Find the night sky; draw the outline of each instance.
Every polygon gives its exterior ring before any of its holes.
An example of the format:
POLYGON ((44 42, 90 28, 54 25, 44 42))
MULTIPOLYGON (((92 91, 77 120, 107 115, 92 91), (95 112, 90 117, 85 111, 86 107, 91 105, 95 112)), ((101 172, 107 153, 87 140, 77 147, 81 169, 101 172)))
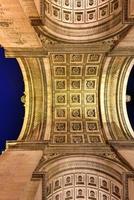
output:
POLYGON ((128 115, 130 122, 131 125, 134 131, 134 67, 133 67, 130 74, 127 87, 127 94, 131 96, 131 101, 127 103, 127 107, 128 115))
POLYGON ((24 90, 24 84, 22 74, 19 66, 16 60, 17 59, 8 59, 4 57, 4 51, 1 47, 0 50, 0 152, 2 152, 5 148, 5 141, 8 140, 16 140, 18 137, 22 127, 24 116, 24 107, 20 100, 24 90))

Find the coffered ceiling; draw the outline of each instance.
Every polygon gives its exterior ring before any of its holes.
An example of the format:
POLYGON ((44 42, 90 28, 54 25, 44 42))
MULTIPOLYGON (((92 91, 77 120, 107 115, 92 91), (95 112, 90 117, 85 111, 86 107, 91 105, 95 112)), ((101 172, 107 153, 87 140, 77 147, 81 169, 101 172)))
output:
POLYGON ((103 59, 103 54, 79 54, 73 53, 71 54, 51 54, 50 57, 51 69, 51 73, 53 78, 52 85, 52 123, 51 134, 53 142, 58 143, 64 142, 79 143, 102 143, 104 136, 102 136, 101 125, 100 123, 98 99, 99 75, 103 59))
POLYGON ((75 1, 69 0, 47 0, 42 2, 42 16, 44 16, 44 26, 41 27, 43 31, 48 33, 53 36, 59 39, 69 42, 84 42, 98 40, 103 39, 107 37, 117 33, 125 27, 122 23, 122 1, 118 0, 73 0, 75 1))

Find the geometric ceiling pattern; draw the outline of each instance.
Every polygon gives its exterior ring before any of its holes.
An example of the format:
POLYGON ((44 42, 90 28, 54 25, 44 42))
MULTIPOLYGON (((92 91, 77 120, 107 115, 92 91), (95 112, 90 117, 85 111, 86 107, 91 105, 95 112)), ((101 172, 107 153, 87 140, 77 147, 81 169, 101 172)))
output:
POLYGON ((57 20, 66 23, 72 23, 77 24, 90 23, 95 22, 101 20, 105 21, 107 18, 107 20, 112 16, 110 15, 117 14, 120 10, 120 5, 119 7, 120 1, 118 0, 74 0, 75 1, 69 0, 62 0, 64 1, 58 0, 46 0, 45 3, 45 12, 46 16, 51 17, 55 20, 57 20))
POLYGON ((51 178, 51 179, 52 180, 47 183, 47 198, 48 200, 52 200, 52 198, 55 200, 63 200, 61 199, 67 200, 71 199, 80 200, 78 199, 91 200, 118 200, 122 199, 122 185, 118 181, 107 175, 99 173, 100 172, 93 171, 92 170, 90 174, 84 169, 82 169, 82 173, 76 169, 75 168, 75 173, 73 173, 73 170, 67 171, 66 174, 60 174, 60 176, 56 176, 51 178))
POLYGON ((98 103, 98 98, 99 78, 98 74, 102 66, 103 57, 102 54, 78 54, 80 53, 74 54, 67 53, 65 54, 51 54, 50 57, 51 69, 51 73, 53 78, 52 83, 53 102, 52 109, 53 113, 52 120, 51 140, 55 143, 101 143, 104 141, 102 134, 99 114, 98 103))
POLYGON ((122 0, 61 0, 47 0, 42 2, 41 8, 42 18, 44 25, 38 27, 41 31, 50 36, 56 37, 56 39, 67 41, 73 43, 77 41, 81 42, 94 41, 105 38, 111 35, 114 35, 126 27, 122 22, 122 0))

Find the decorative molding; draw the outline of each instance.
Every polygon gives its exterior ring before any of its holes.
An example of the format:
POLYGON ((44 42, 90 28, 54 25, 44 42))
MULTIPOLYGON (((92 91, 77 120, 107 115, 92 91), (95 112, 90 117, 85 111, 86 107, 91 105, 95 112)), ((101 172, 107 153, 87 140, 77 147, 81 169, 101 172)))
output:
POLYGON ((31 181, 41 181, 42 183, 42 189, 41 187, 42 193, 42 200, 46 200, 46 173, 42 172, 40 172, 34 171, 32 175, 31 181))
POLYGON ((123 48, 124 47, 120 48, 116 48, 115 46, 115 50, 114 48, 110 53, 109 51, 108 55, 113 57, 118 56, 128 56, 129 57, 134 56, 134 47, 129 48, 131 47, 123 48))
POLYGON ((112 56, 112 52, 116 51, 116 46, 120 41, 121 39, 125 37, 131 27, 132 26, 126 26, 124 29, 113 35, 104 39, 100 38, 102 39, 100 41, 96 41, 91 43, 87 42, 83 43, 82 48, 81 47, 81 41, 79 40, 76 45, 76 43, 69 41, 62 40, 62 38, 60 38, 56 37, 49 33, 47 33, 47 31, 42 29, 42 27, 38 26, 39 27, 35 27, 35 29, 41 42, 44 49, 49 52, 69 52, 67 53, 76 52, 82 53, 89 52, 107 53, 111 53, 112 56), (72 42, 73 44, 73 49, 72 46, 72 42), (103 45, 103 49, 102 47, 103 45))
POLYGON ((131 140, 127 141, 129 140, 123 140, 125 141, 121 140, 113 141, 114 140, 109 141, 109 144, 113 146, 116 150, 121 149, 128 149, 126 150, 131 149, 131 150, 134 149, 134 139, 133 139, 131 140))
POLYGON ((7 48, 6 47, 5 52, 6 57, 11 58, 15 58, 13 57, 18 58, 30 58, 28 57, 33 58, 44 57, 42 58, 47 57, 48 57, 48 53, 45 49, 41 48, 7 48))
POLYGON ((42 43, 44 48, 47 48, 48 45, 52 45, 52 46, 57 44, 60 43, 56 41, 41 33, 39 34, 38 35, 42 43))
POLYGON ((42 21, 40 17, 30 17, 31 25, 34 26, 42 26, 43 24, 43 19, 42 21))
POLYGON ((41 151, 39 150, 44 150, 48 144, 48 141, 42 141, 44 140, 40 141, 29 141, 19 140, 21 141, 17 140, 18 141, 14 140, 16 141, 9 140, 11 141, 7 141, 6 146, 7 149, 16 150, 37 150, 41 151))
MULTIPOLYGON (((109 63, 105 63, 104 71, 105 71, 106 76, 104 76, 102 82, 105 86, 103 89, 102 94, 105 96, 101 98, 104 98, 104 106, 102 102, 103 116, 105 112, 105 115, 103 120, 106 120, 107 124, 105 124, 105 126, 106 132, 110 133, 112 139, 115 140, 124 140, 130 138, 132 138, 132 133, 128 130, 126 122, 123 118, 124 117, 121 113, 122 109, 121 99, 123 100, 122 92, 127 90, 123 90, 120 86, 119 84, 124 84, 124 82, 123 77, 121 81, 122 74, 124 70, 125 66, 127 69, 128 65, 127 65, 132 58, 131 58, 124 56, 115 56, 117 57, 107 58, 107 59, 109 63)), ((125 72, 124 75, 125 77, 125 72)))
POLYGON ((53 162, 56 160, 72 157, 82 156, 86 157, 85 156, 89 157, 94 156, 99 159, 107 159, 113 162, 115 162, 119 164, 120 165, 124 165, 122 166, 126 167, 125 165, 113 150, 107 147, 101 146, 97 148, 96 146, 92 146, 84 147, 79 151, 77 150, 80 149, 80 146, 76 146, 75 148, 75 150, 73 145, 70 145, 59 148, 57 145, 57 149, 53 144, 53 147, 50 146, 46 148, 42 157, 38 165, 35 170, 36 171, 40 171, 43 165, 48 165, 49 162, 53 162))
POLYGON ((134 10, 133 2, 133 0, 123 0, 123 23, 128 24, 129 24, 133 25, 134 23, 134 11, 131 13, 131 9, 133 8, 134 10))
MULTIPOLYGON (((130 200, 129 195, 129 191, 130 193, 129 188, 129 183, 128 185, 129 180, 133 179, 132 180, 134 183, 134 171, 131 171, 123 173, 123 199, 126 200, 130 200)), ((133 192, 132 190, 131 192, 133 192)))

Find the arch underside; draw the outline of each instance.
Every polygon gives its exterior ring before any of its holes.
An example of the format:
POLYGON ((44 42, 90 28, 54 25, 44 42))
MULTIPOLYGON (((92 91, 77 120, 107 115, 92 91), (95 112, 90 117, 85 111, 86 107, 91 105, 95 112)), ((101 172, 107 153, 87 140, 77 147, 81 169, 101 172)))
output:
POLYGON ((122 111, 126 102, 124 101, 125 89, 123 85, 123 78, 125 81, 125 72, 129 68, 129 64, 132 59, 124 56, 112 58, 103 53, 85 52, 80 53, 72 51, 71 53, 54 52, 50 52, 48 57, 42 58, 31 58, 19 59, 20 66, 23 68, 22 72, 24 72, 25 78, 25 93, 26 97, 25 106, 26 112, 23 126, 19 140, 43 140, 50 141, 53 143, 68 143, 75 144, 82 143, 80 144, 89 143, 105 143, 109 140, 123 140, 132 138, 133 133, 130 127, 130 124, 126 122, 126 114, 122 111), (123 101, 117 99, 123 99, 123 101), (119 80, 121 81, 119 85, 119 80))
MULTIPOLYGON (((19 137, 17 141, 10 141, 8 144, 7 160, 17 160, 14 164, 4 169, 11 171, 10 167, 16 168, 17 174, 16 178, 18 181, 21 169, 26 181, 15 184, 8 176, 9 183, 12 181, 15 191, 11 188, 11 192, 17 197, 21 194, 21 199, 54 200, 87 199, 98 200, 124 200, 128 199, 128 176, 134 178, 133 174, 126 175, 133 169, 134 164, 132 159, 133 155, 133 131, 130 125, 126 111, 126 87, 131 67, 132 69, 134 52, 133 47, 134 42, 133 35, 134 29, 126 23, 124 23, 124 1, 118 0, 36 0, 33 1, 14 0, 12 6, 8 5, 9 1, 1 0, 0 6, 5 20, 0 23, 0 42, 5 47, 7 57, 16 57, 20 65, 24 79, 25 87, 24 97, 25 115, 23 126, 19 137), (129 43, 129 51, 126 47, 129 43), (24 172, 22 168, 24 162, 24 172), (125 153, 127 151, 128 159, 125 153), (18 159, 20 164, 18 167, 18 159)), ((8 174, 7 171, 2 178, 8 174)), ((12 185, 5 181, 5 184, 12 185)))

